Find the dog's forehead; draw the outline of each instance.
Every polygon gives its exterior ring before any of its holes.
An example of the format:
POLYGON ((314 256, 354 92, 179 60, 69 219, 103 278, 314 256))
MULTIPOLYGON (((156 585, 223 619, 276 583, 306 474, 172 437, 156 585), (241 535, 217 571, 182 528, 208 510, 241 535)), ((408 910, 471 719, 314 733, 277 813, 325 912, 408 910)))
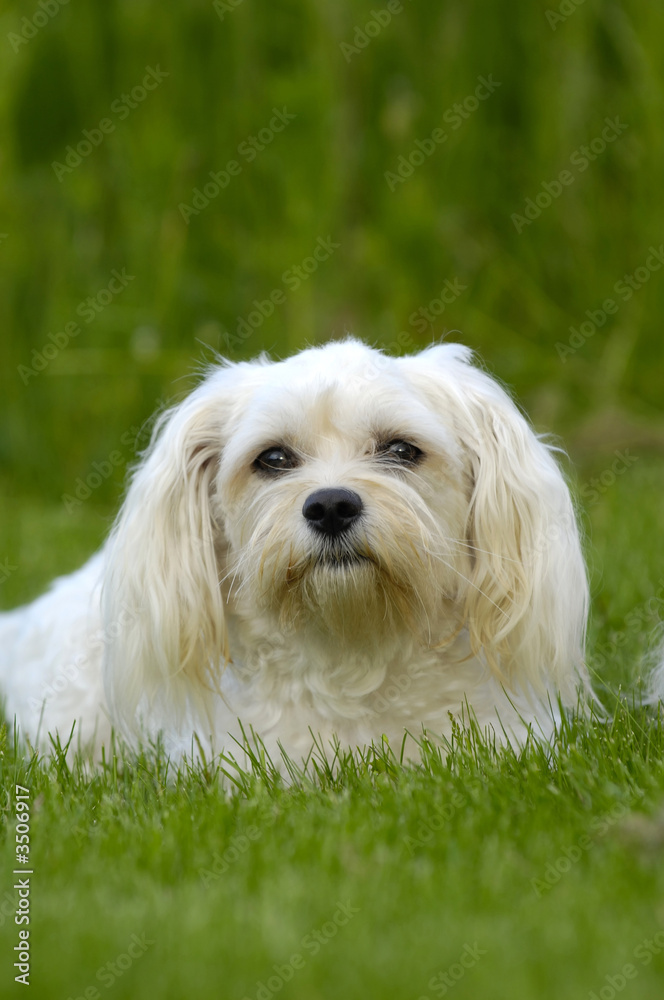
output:
POLYGON ((325 444, 333 447, 335 441, 365 443, 369 437, 404 437, 454 448, 453 434, 444 413, 432 411, 429 401, 416 390, 399 360, 355 342, 343 342, 308 350, 286 360, 264 367, 260 381, 247 401, 241 420, 241 434, 252 440, 297 441, 317 452, 325 444))
POLYGON ((312 381, 333 386, 344 380, 351 379, 357 382, 375 382, 381 375, 387 378, 394 377, 397 369, 397 359, 383 354, 358 341, 330 342, 321 347, 307 349, 272 366, 272 383, 304 386, 312 381))
POLYGON ((376 424, 389 423, 407 408, 419 409, 418 401, 396 369, 395 361, 367 348, 355 350, 353 345, 343 345, 307 351, 276 365, 254 402, 256 417, 266 416, 276 423, 295 423, 300 431, 308 424, 314 431, 365 431, 376 424))

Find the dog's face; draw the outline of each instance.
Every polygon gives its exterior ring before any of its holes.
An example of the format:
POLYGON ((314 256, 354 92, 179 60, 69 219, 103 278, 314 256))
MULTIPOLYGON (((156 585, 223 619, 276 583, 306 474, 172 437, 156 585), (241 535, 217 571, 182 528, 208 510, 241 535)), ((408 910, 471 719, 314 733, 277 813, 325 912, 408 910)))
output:
POLYGON ((460 584, 468 575, 470 550, 465 536, 472 481, 469 459, 455 433, 452 415, 438 411, 409 378, 408 364, 398 359, 384 359, 360 345, 338 344, 335 350, 310 351, 263 370, 264 382, 241 393, 230 434, 223 448, 217 477, 218 523, 223 523, 228 547, 225 572, 227 602, 276 613, 280 628, 312 626, 356 644, 361 636, 371 642, 407 627, 425 642, 441 641, 439 618, 444 608, 457 602, 460 584))
POLYGON ((185 401, 161 418, 151 447, 136 472, 110 541, 104 587, 104 617, 111 625, 127 607, 139 610, 105 653, 107 693, 116 718, 134 719, 140 700, 161 699, 167 712, 183 712, 189 704, 206 705, 210 689, 233 656, 228 629, 229 615, 256 634, 302 643, 322 642, 341 660, 351 651, 380 660, 385 638, 442 650, 460 629, 467 628, 471 647, 508 685, 517 682, 531 690, 575 690, 571 677, 581 660, 587 597, 585 572, 570 494, 553 457, 500 386, 470 362, 470 351, 456 345, 439 345, 412 357, 390 358, 353 340, 305 351, 277 364, 264 359, 217 367, 185 401))

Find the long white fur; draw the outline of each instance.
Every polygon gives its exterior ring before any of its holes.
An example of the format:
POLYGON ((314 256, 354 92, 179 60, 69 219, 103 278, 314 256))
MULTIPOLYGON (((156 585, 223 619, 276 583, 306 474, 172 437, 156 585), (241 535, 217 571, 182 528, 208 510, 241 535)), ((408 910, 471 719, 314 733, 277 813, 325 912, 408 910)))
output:
POLYGON ((279 743, 296 758, 309 752, 312 732, 354 746, 388 737, 398 747, 405 732, 450 735, 453 719, 467 719, 469 711, 501 739, 524 740, 529 728, 546 739, 552 732, 559 701, 570 707, 589 686, 583 655, 589 591, 571 496, 550 447, 537 437, 502 387, 472 363, 468 348, 440 344, 412 357, 392 358, 351 339, 304 351, 284 361, 224 362, 215 367, 187 399, 163 416, 133 477, 112 533, 101 552, 30 605, 0 616, 0 683, 8 715, 32 741, 47 746, 49 731, 66 738, 76 722, 81 741, 100 751, 114 725, 132 740, 161 732, 173 753, 191 749, 193 732, 211 751, 233 750, 242 730, 253 730, 273 753, 279 743), (321 544, 301 514, 305 497, 324 486, 356 490, 365 505, 361 522, 342 543, 370 560, 342 569, 316 563, 321 544), (285 443, 301 457, 300 467, 269 478, 256 473, 252 463, 262 450, 285 443), (375 456, 376 446, 393 438, 413 442, 425 453, 414 468, 391 468, 375 456))

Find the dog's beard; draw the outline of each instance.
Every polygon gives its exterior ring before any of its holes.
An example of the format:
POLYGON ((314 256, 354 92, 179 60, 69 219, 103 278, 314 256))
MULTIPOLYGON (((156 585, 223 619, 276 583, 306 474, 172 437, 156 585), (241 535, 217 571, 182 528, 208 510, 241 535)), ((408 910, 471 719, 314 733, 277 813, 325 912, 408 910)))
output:
POLYGON ((417 602, 415 594, 402 584, 398 585, 366 540, 349 538, 332 545, 325 543, 298 560, 289 552, 288 566, 281 587, 274 587, 271 599, 276 600, 280 626, 288 629, 307 623, 315 623, 320 630, 356 644, 359 637, 366 633, 368 623, 380 622, 381 629, 388 631, 395 626, 397 620, 414 622, 413 607, 417 602))
POLYGON ((382 487, 380 493, 372 498, 372 519, 333 539, 315 535, 303 524, 293 524, 291 503, 284 518, 279 511, 264 509, 254 523, 249 542, 238 551, 233 561, 231 593, 244 607, 273 613, 282 631, 312 626, 340 642, 359 646, 406 631, 425 645, 437 644, 455 627, 448 610, 455 603, 458 579, 453 566, 460 553, 442 538, 428 509, 420 498, 411 504, 401 502, 382 487), (443 610, 445 624, 440 623, 443 610))

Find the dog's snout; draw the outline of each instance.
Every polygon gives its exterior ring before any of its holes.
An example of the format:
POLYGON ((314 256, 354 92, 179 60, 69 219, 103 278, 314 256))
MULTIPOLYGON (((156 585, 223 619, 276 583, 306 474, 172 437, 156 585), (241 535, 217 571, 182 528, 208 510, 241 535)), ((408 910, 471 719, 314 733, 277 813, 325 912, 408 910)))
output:
POLYGON ((314 492, 307 497, 302 509, 302 514, 312 528, 326 535, 333 536, 339 535, 350 528, 363 511, 363 505, 360 496, 355 492, 347 489, 337 488, 324 488, 314 492))

